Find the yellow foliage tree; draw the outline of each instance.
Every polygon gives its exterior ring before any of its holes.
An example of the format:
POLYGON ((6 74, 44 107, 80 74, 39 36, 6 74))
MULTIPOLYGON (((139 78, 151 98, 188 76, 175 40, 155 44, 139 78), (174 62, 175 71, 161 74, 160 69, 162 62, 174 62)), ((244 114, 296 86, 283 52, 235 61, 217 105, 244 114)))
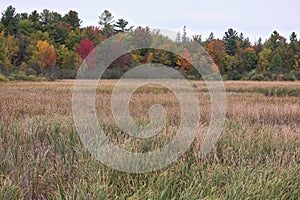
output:
POLYGON ((38 63, 41 68, 41 72, 44 73, 50 68, 53 70, 55 66, 56 62, 56 56, 54 47, 51 45, 46 41, 38 41, 37 45, 36 46, 36 51, 34 52, 34 56, 38 63))

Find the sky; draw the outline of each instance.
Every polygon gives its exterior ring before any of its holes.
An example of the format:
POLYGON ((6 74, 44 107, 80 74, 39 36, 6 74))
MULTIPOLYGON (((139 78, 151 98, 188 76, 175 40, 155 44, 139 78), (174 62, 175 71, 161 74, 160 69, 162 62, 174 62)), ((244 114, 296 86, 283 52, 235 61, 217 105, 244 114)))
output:
POLYGON ((283 36, 288 38, 293 31, 299 34, 298 39, 300 38, 300 17, 298 16, 300 12, 300 1, 296 0, 248 0, 244 1, 240 0, 175 0, 171 1, 157 0, 114 0, 98 1, 86 0, 82 1, 76 0, 49 0, 45 1, 35 0, 0 0, 0 11, 3 12, 7 6, 12 5, 18 13, 25 12, 31 13, 34 9, 40 12, 44 9, 55 11, 63 15, 70 10, 74 10, 78 12, 81 20, 83 21, 82 26, 86 26, 91 25, 98 26, 99 17, 102 12, 107 9, 111 12, 115 20, 122 18, 128 21, 130 26, 148 26, 152 28, 167 29, 177 32, 182 31, 184 25, 187 27, 187 33, 189 36, 196 35, 202 35, 203 40, 207 38, 212 31, 217 38, 222 38, 228 28, 232 28, 240 33, 243 32, 245 37, 249 37, 252 42, 256 41, 260 36, 264 40, 269 37, 275 29, 283 36))

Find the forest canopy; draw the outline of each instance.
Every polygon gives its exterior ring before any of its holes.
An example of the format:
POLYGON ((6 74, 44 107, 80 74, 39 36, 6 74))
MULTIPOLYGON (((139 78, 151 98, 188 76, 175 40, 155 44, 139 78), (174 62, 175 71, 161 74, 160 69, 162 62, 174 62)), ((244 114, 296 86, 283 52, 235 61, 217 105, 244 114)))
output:
MULTIPOLYGON (((98 26, 92 26, 82 27, 82 21, 76 11, 70 10, 66 15, 45 9, 40 13, 35 10, 30 13, 17 13, 13 6, 9 6, 1 13, 0 30, 0 81, 17 80, 27 80, 34 81, 50 79, 71 79, 75 78, 79 67, 90 52, 98 45, 106 39, 120 33, 131 33, 145 42, 151 43, 155 35, 159 34, 159 31, 151 31, 149 27, 133 27, 124 19, 114 19, 112 12, 105 10, 99 14, 98 26)), ((224 80, 286 80, 291 81, 300 80, 300 43, 295 32, 291 33, 289 38, 282 37, 276 29, 265 41, 259 39, 253 43, 244 35, 231 28, 225 31, 222 38, 215 38, 213 32, 205 40, 200 33, 189 38, 186 32, 187 27, 184 26, 182 32, 178 32, 175 42, 178 46, 195 41, 202 45, 215 63, 224 80)), ((201 79, 197 71, 182 57, 173 55, 169 52, 149 49, 145 50, 137 50, 122 56, 112 63, 104 74, 104 78, 118 78, 131 68, 143 63, 161 63, 178 70, 186 77, 192 79, 201 79)), ((188 57, 191 53, 183 48, 183 57, 188 57)))

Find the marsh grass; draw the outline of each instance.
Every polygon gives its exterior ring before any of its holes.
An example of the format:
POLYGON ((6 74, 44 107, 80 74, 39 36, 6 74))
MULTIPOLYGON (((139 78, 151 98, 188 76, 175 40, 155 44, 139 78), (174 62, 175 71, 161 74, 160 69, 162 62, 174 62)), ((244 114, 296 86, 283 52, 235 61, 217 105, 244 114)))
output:
MULTIPOLYGON (((198 159, 198 154, 204 134, 210 121, 210 99, 203 82, 192 82, 193 86, 197 92, 201 108, 201 129, 198 136, 185 154, 181 156, 177 162, 168 167, 155 172, 140 174, 130 174, 113 170, 97 161, 90 153, 85 150, 76 131, 72 117, 72 81, 62 81, 53 83, 17 82, 0 83, 0 199, 228 199, 299 199, 300 195, 300 127, 300 99, 295 95, 267 95, 256 91, 277 88, 277 91, 300 89, 300 83, 283 83, 279 82, 262 84, 255 82, 226 82, 228 104, 227 118, 222 135, 214 149, 202 160, 198 159)), ((96 102, 97 114, 109 138, 121 147, 141 152, 156 149, 165 144, 171 139, 179 124, 180 112, 176 98, 169 90, 150 85, 142 87, 133 95, 130 110, 133 119, 142 124, 148 124, 147 110, 151 105, 159 103, 165 106, 168 114, 167 127, 157 136, 150 140, 142 141, 134 140, 120 130, 113 121, 110 109, 110 99, 115 81, 105 81, 97 90, 96 102)))

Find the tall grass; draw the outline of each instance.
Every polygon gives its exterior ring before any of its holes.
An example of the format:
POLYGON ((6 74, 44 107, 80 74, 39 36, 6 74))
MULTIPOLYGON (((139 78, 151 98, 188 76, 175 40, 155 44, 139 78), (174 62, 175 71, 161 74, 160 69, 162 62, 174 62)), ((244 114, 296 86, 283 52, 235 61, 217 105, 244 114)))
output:
MULTIPOLYGON (((300 193, 300 130, 299 126, 300 118, 300 110, 299 97, 292 95, 285 95, 281 98, 277 95, 264 95, 258 92, 241 92, 237 89, 265 88, 299 88, 300 83, 268 83, 268 86, 259 86, 254 82, 245 82, 237 86, 235 82, 225 82, 226 89, 236 91, 228 93, 228 110, 226 122, 222 135, 214 149, 204 159, 200 160, 197 155, 201 145, 201 137, 197 137, 188 151, 177 162, 166 168, 154 172, 142 174, 130 174, 113 170, 97 161, 90 153, 85 150, 76 131, 72 117, 71 101, 72 81, 63 81, 51 83, 44 82, 40 83, 0 83, 0 199, 228 199, 300 199, 300 193)), ((173 137, 172 132, 179 125, 180 110, 175 96, 168 90, 162 89, 156 86, 146 86, 140 89, 133 95, 130 110, 135 121, 142 123, 147 123, 147 110, 152 104, 160 103, 165 106, 168 116, 168 127, 156 137, 151 140, 139 141, 131 139, 120 131, 113 120, 110 105, 111 92, 115 81, 105 81, 103 85, 97 90, 96 107, 107 135, 121 147, 139 151, 154 149, 164 144, 173 137)), ((201 133, 204 133, 210 120, 210 101, 203 82, 193 82, 194 86, 197 91, 201 106, 201 133)))

